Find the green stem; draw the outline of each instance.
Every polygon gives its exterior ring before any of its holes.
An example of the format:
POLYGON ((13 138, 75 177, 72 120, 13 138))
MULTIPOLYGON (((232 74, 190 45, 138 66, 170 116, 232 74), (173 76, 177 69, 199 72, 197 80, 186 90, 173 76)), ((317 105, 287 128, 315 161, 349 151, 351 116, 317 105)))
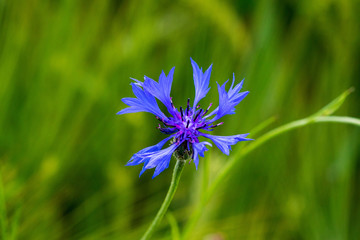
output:
POLYGON ((349 124, 353 125, 360 126, 360 120, 355 118, 350 117, 334 116, 312 116, 310 117, 291 122, 274 129, 268 132, 240 150, 234 154, 232 156, 227 163, 216 177, 200 200, 199 204, 193 212, 189 219, 189 221, 186 226, 183 234, 182 239, 187 239, 192 231, 195 227, 207 203, 213 195, 217 189, 226 177, 230 175, 232 170, 236 168, 233 167, 240 162, 240 159, 254 150, 269 140, 275 137, 291 130, 299 128, 310 124, 324 122, 329 122, 349 124))
POLYGON ((236 153, 228 162, 213 182, 208 190, 205 201, 208 201, 210 199, 214 192, 225 177, 229 175, 229 173, 237 162, 239 162, 239 159, 244 156, 251 152, 255 149, 269 140, 279 135, 288 131, 308 125, 314 123, 327 122, 342 123, 355 125, 360 126, 360 120, 355 118, 348 117, 332 116, 321 116, 315 117, 307 118, 295 121, 289 123, 274 129, 268 132, 252 143, 243 148, 242 151, 236 153))
POLYGON ((178 186, 181 175, 184 168, 185 164, 186 161, 182 160, 177 160, 176 163, 175 167, 173 172, 172 179, 169 189, 165 198, 158 212, 153 221, 145 233, 142 237, 141 240, 145 240, 150 239, 151 236, 161 221, 165 214, 172 200, 178 186))

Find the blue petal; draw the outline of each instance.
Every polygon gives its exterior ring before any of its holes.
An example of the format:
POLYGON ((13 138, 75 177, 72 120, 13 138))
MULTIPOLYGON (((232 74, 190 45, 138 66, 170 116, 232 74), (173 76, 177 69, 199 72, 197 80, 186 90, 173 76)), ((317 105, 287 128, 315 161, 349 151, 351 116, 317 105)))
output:
POLYGON ((206 118, 216 114, 214 118, 210 120, 213 122, 228 114, 234 114, 235 112, 235 106, 239 104, 247 95, 249 93, 248 91, 242 92, 240 92, 241 89, 243 84, 243 80, 238 84, 234 87, 235 77, 234 73, 233 75, 233 79, 232 84, 228 92, 226 92, 225 88, 227 81, 221 86, 218 83, 219 101, 219 105, 216 109, 206 116, 206 118))
POLYGON ((247 141, 252 140, 254 139, 245 138, 249 135, 247 134, 242 134, 230 136, 219 136, 206 134, 202 133, 201 135, 212 140, 214 143, 224 154, 229 155, 231 149, 231 145, 233 145, 240 141, 247 141))
POLYGON ((198 169, 199 159, 199 154, 202 157, 204 157, 204 152, 208 150, 205 146, 206 145, 213 146, 208 142, 200 142, 198 143, 193 143, 193 157, 194 163, 196 167, 196 169, 198 169))
POLYGON ((117 113, 118 115, 122 114, 138 112, 149 112, 162 119, 167 119, 166 115, 165 114, 161 112, 154 96, 149 93, 148 91, 144 90, 139 86, 141 84, 137 83, 131 83, 132 89, 136 97, 137 98, 123 98, 122 101, 130 107, 123 109, 117 113))
POLYGON ((163 71, 162 72, 159 78, 159 82, 157 82, 150 78, 146 76, 144 78, 145 80, 142 86, 147 91, 162 102, 167 108, 170 113, 172 113, 173 109, 170 96, 173 77, 175 67, 173 67, 170 71, 167 77, 163 71))
POLYGON ((144 163, 144 165, 139 175, 139 179, 143 173, 148 169, 146 169, 146 165, 149 161, 149 159, 148 157, 144 163))
POLYGON ((140 81, 134 78, 129 78, 135 81, 135 84, 141 87, 143 86, 143 82, 140 81))
POLYGON ((204 98, 210 89, 208 86, 209 86, 209 82, 212 68, 212 63, 210 66, 207 70, 203 73, 202 69, 200 69, 196 62, 191 58, 190 57, 193 70, 193 74, 195 89, 195 97, 193 106, 196 107, 197 103, 203 98, 204 98))
POLYGON ((169 166, 169 163, 171 159, 172 154, 176 149, 179 146, 176 144, 174 144, 169 147, 161 150, 147 153, 139 155, 139 156, 145 158, 146 160, 146 164, 145 162, 144 168, 147 169, 155 168, 155 170, 152 178, 156 177, 158 175, 169 166))
POLYGON ((131 166, 140 164, 145 162, 146 160, 146 158, 140 156, 143 154, 158 151, 163 147, 166 142, 170 140, 173 136, 169 136, 161 141, 157 144, 143 149, 133 155, 126 165, 127 166, 131 166))

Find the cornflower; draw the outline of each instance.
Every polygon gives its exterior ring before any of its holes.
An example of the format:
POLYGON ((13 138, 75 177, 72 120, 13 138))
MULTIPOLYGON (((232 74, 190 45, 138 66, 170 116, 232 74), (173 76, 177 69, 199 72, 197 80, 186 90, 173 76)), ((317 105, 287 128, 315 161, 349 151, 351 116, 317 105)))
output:
POLYGON ((229 136, 223 136, 211 135, 202 131, 211 132, 217 127, 223 124, 223 122, 215 123, 222 117, 226 115, 235 113, 235 106, 239 104, 249 92, 240 92, 244 80, 234 86, 235 82, 235 76, 233 73, 233 79, 229 91, 225 89, 227 82, 220 86, 217 82, 219 95, 219 106, 211 111, 212 103, 205 109, 200 108, 199 101, 206 96, 210 89, 209 82, 212 68, 212 64, 204 73, 193 59, 190 58, 193 70, 193 74, 195 89, 195 97, 193 103, 188 97, 186 108, 181 107, 176 108, 170 95, 174 71, 175 67, 172 68, 167 76, 162 72, 158 82, 144 75, 144 82, 131 78, 134 82, 131 83, 132 89, 136 98, 123 98, 122 100, 128 107, 118 112, 119 115, 128 113, 141 112, 148 112, 153 114, 160 122, 158 128, 163 134, 170 135, 155 145, 145 148, 134 154, 126 166, 144 164, 139 176, 143 174, 145 170, 155 168, 153 179, 168 167, 173 153, 177 159, 183 160, 192 159, 197 169, 199 162, 199 156, 204 157, 204 153, 208 150, 206 146, 212 146, 212 144, 206 141, 200 141, 198 137, 204 137, 210 139, 224 154, 229 155, 232 146, 240 141, 247 141, 252 139, 246 138, 249 134, 241 134, 229 136), (162 102, 167 109, 169 115, 165 115, 160 109, 156 100, 157 99, 162 102), (170 146, 166 148, 162 149, 165 144, 171 140, 170 146))

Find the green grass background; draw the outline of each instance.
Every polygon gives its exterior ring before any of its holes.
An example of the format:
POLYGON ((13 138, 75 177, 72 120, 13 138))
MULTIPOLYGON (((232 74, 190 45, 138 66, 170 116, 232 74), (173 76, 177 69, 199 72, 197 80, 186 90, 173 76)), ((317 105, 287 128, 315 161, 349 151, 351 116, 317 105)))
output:
MULTIPOLYGON (((218 103, 217 85, 232 77, 234 71, 238 81, 245 78, 244 89, 251 92, 237 107, 237 114, 225 117, 225 124, 215 130, 213 134, 224 135, 246 133, 268 118, 275 116, 277 120, 266 130, 312 114, 351 86, 356 88, 336 114, 359 117, 360 87, 360 5, 358 0, 248 1, 185 0, 181 1, 150 1, 0 0, 0 230, 3 239, 138 239, 156 214, 170 183, 173 161, 168 169, 151 181, 152 170, 138 178, 142 166, 124 167, 134 153, 161 140, 164 136, 156 130, 157 121, 151 114, 141 113, 119 116, 114 113, 125 107, 120 98, 132 96, 129 77, 141 79, 145 75, 157 79, 162 69, 167 72, 176 65, 172 93, 176 106, 185 105, 188 97, 193 98, 194 94, 190 56, 206 69, 213 62, 210 93, 200 104, 218 103)), ((212 198, 190 239, 360 239, 360 144, 359 131, 356 127, 328 123, 309 126, 275 138, 247 156, 212 198)), ((187 165, 170 210, 177 220, 181 231, 200 195, 205 160, 201 159, 198 172, 193 164, 187 165)), ((215 146, 205 155, 210 167, 210 181, 228 159, 215 146)), ((153 239, 172 239, 169 223, 165 218, 153 239)), ((233 148, 238 150, 244 144, 239 144, 233 148)), ((249 135, 256 139, 259 135, 249 135)))

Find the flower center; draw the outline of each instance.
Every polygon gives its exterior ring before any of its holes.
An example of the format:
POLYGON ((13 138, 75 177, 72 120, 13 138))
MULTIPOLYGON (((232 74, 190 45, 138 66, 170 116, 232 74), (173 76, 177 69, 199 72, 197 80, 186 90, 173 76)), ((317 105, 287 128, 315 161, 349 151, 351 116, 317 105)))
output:
POLYGON ((187 106, 184 110, 181 106, 178 111, 173 104, 171 99, 171 103, 173 107, 173 117, 166 119, 162 119, 158 118, 166 127, 161 127, 160 123, 158 129, 162 132, 166 134, 171 134, 175 133, 174 139, 178 144, 182 143, 187 144, 192 143, 199 142, 198 137, 200 129, 211 131, 216 127, 223 123, 213 125, 211 121, 207 121, 205 117, 212 105, 212 102, 209 106, 205 111, 198 106, 196 107, 190 107, 190 99, 188 98, 187 102, 187 106))

